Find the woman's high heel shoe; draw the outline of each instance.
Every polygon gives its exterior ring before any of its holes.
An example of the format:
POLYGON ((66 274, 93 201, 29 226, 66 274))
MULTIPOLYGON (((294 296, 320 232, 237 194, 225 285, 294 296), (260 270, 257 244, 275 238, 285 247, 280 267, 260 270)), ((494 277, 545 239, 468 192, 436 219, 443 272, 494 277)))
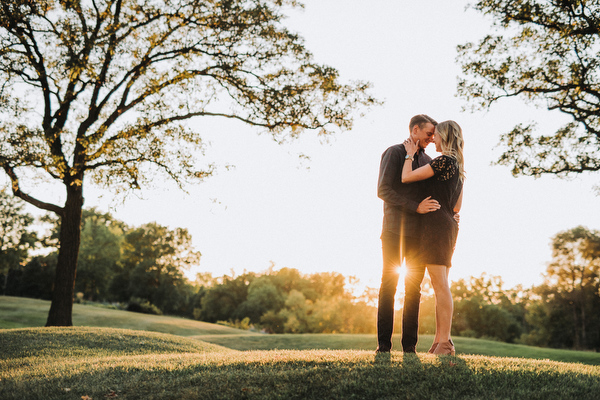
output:
POLYGON ((438 342, 434 342, 428 352, 428 353, 433 354, 435 350, 439 343, 438 342))
POLYGON ((451 340, 446 342, 442 342, 437 345, 433 352, 433 354, 442 355, 455 355, 455 348, 451 340))

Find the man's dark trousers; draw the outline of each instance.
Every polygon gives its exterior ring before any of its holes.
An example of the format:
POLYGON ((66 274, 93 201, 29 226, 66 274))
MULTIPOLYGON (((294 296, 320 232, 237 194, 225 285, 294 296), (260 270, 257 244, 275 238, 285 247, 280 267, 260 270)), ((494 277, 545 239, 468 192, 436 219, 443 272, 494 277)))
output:
POLYGON ((391 340, 394 323, 394 303, 399 275, 399 269, 404 259, 407 268, 405 278, 405 294, 402 321, 402 346, 404 352, 415 352, 418 338, 418 323, 420 299, 421 295, 420 288, 424 275, 425 268, 418 265, 416 260, 418 245, 418 238, 398 235, 391 232, 383 232, 381 237, 382 241, 383 267, 382 280, 380 289, 377 322, 378 344, 378 351, 390 351, 392 346, 391 340))

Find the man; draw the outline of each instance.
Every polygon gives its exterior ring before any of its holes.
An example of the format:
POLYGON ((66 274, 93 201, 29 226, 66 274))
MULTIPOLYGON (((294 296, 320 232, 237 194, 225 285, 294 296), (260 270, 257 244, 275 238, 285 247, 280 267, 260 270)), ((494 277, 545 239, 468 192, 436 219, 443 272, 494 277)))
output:
MULTIPOLYGON (((385 353, 390 351, 392 346, 391 340, 394 322, 394 302, 400 266, 404 260, 407 268, 405 278, 405 295, 402 322, 402 346, 405 353, 415 353, 418 336, 418 317, 421 293, 420 288, 424 276, 425 268, 416 262, 419 237, 419 215, 434 211, 440 208, 439 202, 424 195, 423 182, 407 184, 401 182, 402 169, 407 155, 403 143, 389 147, 383 154, 381 160, 378 184, 378 195, 384 202, 384 213, 382 235, 383 270, 379 298, 377 325, 378 341, 377 353, 385 353)), ((410 138, 420 146, 412 162, 413 170, 430 162, 431 158, 424 152, 425 147, 433 141, 434 133, 437 122, 427 115, 421 114, 413 117, 409 124, 410 138)))

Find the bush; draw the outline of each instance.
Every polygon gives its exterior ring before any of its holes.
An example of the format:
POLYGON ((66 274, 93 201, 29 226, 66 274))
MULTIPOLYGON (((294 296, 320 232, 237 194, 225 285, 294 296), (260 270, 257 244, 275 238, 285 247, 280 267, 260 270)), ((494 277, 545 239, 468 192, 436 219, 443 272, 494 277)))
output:
POLYGON ((241 320, 241 321, 236 319, 236 320, 232 322, 230 321, 217 321, 218 326, 219 325, 226 326, 238 329, 245 330, 249 330, 253 328, 255 328, 250 323, 250 318, 246 317, 241 320))
POLYGON ((163 313, 159 308, 152 304, 147 300, 136 298, 131 298, 126 309, 128 311, 142 313, 147 314, 162 315, 163 313))

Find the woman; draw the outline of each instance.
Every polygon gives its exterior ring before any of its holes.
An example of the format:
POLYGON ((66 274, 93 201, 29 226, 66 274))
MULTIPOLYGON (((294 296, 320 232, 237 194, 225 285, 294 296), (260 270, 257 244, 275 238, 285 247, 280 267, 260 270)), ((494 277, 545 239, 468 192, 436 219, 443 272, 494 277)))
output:
POLYGON ((435 150, 443 154, 427 164, 413 171, 412 166, 412 160, 418 148, 418 143, 414 143, 410 139, 404 142, 407 153, 402 172, 402 181, 406 183, 427 180, 427 194, 439 202, 441 208, 436 211, 422 215, 421 226, 421 249, 420 253, 421 261, 428 271, 435 292, 436 304, 436 330, 434 342, 429 352, 435 354, 455 354, 455 348, 450 336, 453 310, 453 302, 448 281, 449 270, 458 232, 458 224, 453 215, 459 212, 462 202, 464 176, 463 141, 462 131, 459 125, 453 121, 445 121, 437 125, 434 135, 435 150))

